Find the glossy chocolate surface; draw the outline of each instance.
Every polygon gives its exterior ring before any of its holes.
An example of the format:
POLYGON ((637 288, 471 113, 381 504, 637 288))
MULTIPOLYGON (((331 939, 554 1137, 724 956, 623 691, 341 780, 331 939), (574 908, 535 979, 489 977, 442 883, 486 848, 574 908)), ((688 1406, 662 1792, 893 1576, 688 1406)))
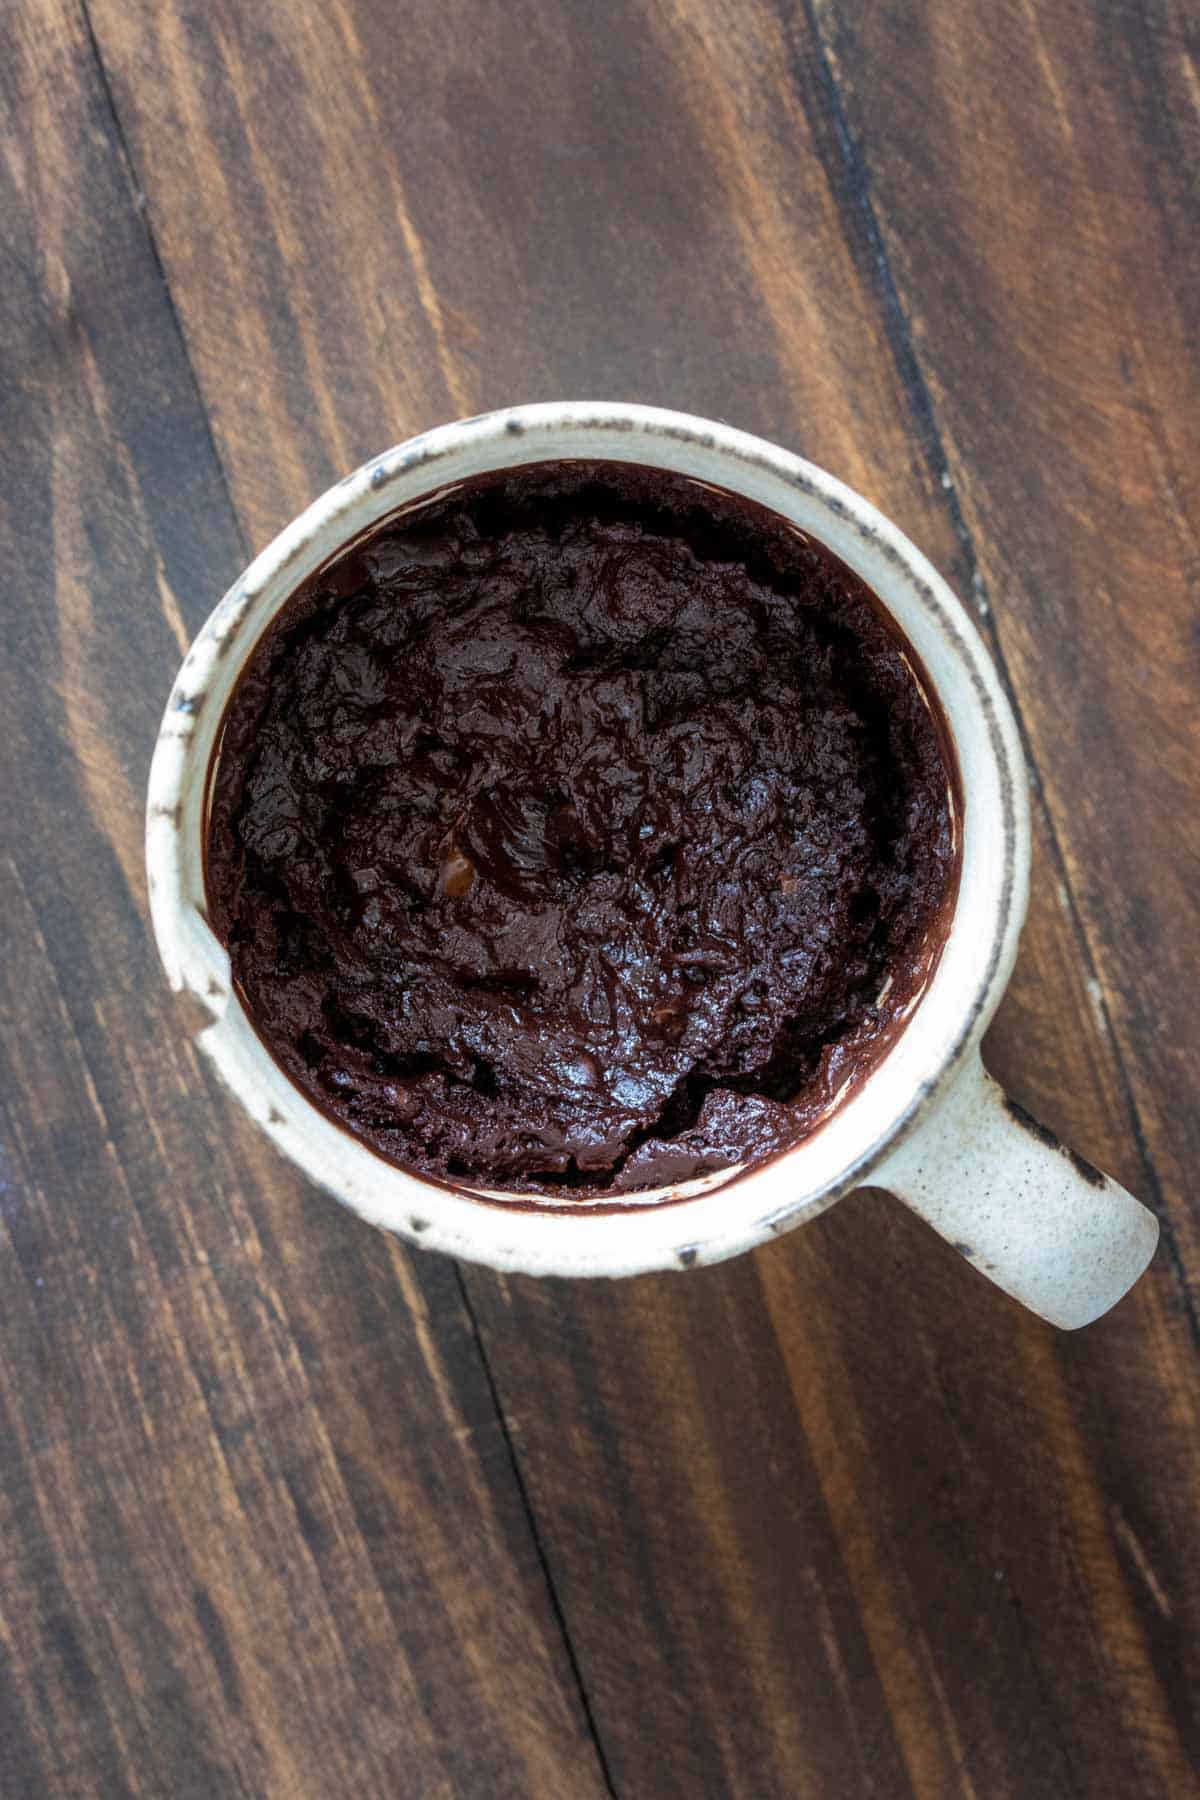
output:
POLYGON ((551 463, 473 483, 373 532, 307 583, 281 613, 242 676, 227 714, 213 786, 208 847, 209 907, 252 1020, 279 1063, 324 1109, 385 1156, 440 1179, 582 1201, 645 1189, 775 1153, 811 1131, 855 1075, 871 1065, 927 971, 956 879, 952 787, 944 741, 904 646, 865 587, 836 559, 773 514, 675 475, 610 464, 551 463))

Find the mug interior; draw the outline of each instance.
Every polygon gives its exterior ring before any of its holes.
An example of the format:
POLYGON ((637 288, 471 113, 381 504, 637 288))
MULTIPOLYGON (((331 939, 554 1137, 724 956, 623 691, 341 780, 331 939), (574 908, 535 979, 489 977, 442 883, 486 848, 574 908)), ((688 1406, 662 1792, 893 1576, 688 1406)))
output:
POLYGON ((799 1223, 866 1178, 872 1163, 913 1124, 941 1082, 983 1030, 1007 979, 1024 910, 1028 865, 1028 826, 1023 768, 1014 723, 987 653, 957 600, 920 553, 868 503, 828 475, 786 451, 713 422, 647 408, 566 403, 516 408, 440 428, 376 457, 321 497, 264 551, 223 599, 192 646, 172 692, 152 765, 147 825, 148 880, 155 933, 171 985, 201 1003, 211 1019, 197 1039, 237 1098, 285 1153, 330 1192, 376 1224, 429 1246, 503 1269, 542 1274, 620 1274, 720 1260, 799 1223), (959 888, 940 958, 895 1041, 812 1135, 772 1159, 629 1197, 549 1210, 542 1195, 443 1186, 386 1162, 312 1105, 267 1052, 233 991, 228 956, 206 924, 203 854, 208 773, 226 706, 242 669, 269 623, 300 583, 361 533, 466 478, 538 462, 574 458, 644 464, 725 489, 777 513, 824 544, 866 582, 917 654, 950 736, 962 786, 959 888))

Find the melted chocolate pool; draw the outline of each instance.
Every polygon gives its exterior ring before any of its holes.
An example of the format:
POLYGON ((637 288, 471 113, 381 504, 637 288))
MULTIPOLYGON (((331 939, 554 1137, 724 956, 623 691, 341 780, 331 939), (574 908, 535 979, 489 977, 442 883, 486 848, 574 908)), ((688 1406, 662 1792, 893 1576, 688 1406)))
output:
POLYGON ((340 1123, 386 1157, 443 1180, 586 1201, 762 1159, 812 1131, 850 1079, 873 1063, 928 971, 957 878, 949 759, 905 648, 865 586, 835 558, 774 515, 676 476, 617 464, 544 464, 470 484, 374 531, 300 588, 254 653, 228 708, 212 792, 207 868, 209 907, 251 1019, 285 1072, 340 1123))

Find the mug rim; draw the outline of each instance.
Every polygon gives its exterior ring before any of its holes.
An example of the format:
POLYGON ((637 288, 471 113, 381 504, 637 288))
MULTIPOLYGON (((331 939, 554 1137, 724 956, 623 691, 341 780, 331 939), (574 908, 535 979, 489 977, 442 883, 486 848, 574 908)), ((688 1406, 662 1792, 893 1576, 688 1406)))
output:
POLYGON ((337 1200, 409 1241, 509 1271, 539 1274, 624 1275, 722 1260, 804 1223, 854 1187, 920 1123, 984 1030, 1007 983, 1026 905, 1030 851, 1026 779, 1018 732, 991 657, 960 601, 915 546, 863 496, 795 453, 717 421, 641 405, 569 401, 508 407, 435 428, 375 456, 318 497, 255 558, 199 631, 177 676, 154 751, 147 804, 147 876, 155 937, 171 986, 204 1009, 197 1040, 244 1108, 287 1156, 337 1200), (657 1191, 657 1203, 548 1211, 480 1199, 387 1162, 320 1111, 286 1075, 262 1045, 234 993, 227 954, 207 926, 203 885, 203 828, 209 767, 230 693, 264 630, 301 581, 365 531, 473 474, 573 456, 662 467, 752 498, 816 536, 862 576, 920 657, 954 742, 962 789, 964 843, 960 885, 938 969, 894 1043, 844 1104, 810 1136, 760 1165, 657 1191), (782 1190, 847 1114, 869 1118, 862 1102, 918 1027, 940 982, 941 1029, 927 1063, 897 1083, 875 1126, 838 1130, 851 1149, 833 1152, 834 1169, 780 1200, 782 1190), (977 908, 987 912, 986 932, 963 950, 963 888, 970 846, 977 908), (952 942, 966 969, 965 991, 950 994, 945 963, 952 942), (769 1174, 772 1205, 748 1198, 769 1174))

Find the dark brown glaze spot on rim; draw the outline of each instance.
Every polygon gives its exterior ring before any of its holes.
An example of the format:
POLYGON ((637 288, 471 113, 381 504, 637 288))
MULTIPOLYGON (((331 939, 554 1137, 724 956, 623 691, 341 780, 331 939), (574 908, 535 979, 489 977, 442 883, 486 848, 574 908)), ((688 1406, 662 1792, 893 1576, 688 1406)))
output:
POLYGON ((953 1249, 957 1251, 960 1255, 969 1260, 974 1258, 976 1253, 972 1245, 960 1240, 955 1240, 952 1244, 953 1249))
POLYGON ((689 1246, 679 1249, 676 1253, 677 1259, 681 1267, 685 1269, 691 1268, 695 1264, 700 1246, 689 1246))
POLYGON ((520 435, 524 432, 525 428, 523 421, 517 417, 508 417, 505 422, 505 428, 506 432, 512 435, 520 435))
POLYGON ((445 450, 430 449, 423 439, 415 439, 398 460, 379 463, 372 469, 369 480, 371 488, 377 491, 392 480, 426 464, 438 461, 446 454, 445 450))
POLYGON ((242 592, 235 597, 239 607, 238 614, 231 625, 222 633, 214 637, 214 655, 219 659, 226 656, 235 643, 241 632, 249 597, 242 592))
POLYGON ((173 710, 193 718, 197 717, 203 705, 205 694, 202 692, 177 695, 173 703, 173 710))
POLYGON ((446 450, 432 450, 427 437, 412 437, 408 443, 407 449, 399 461, 399 466, 405 470, 412 468, 421 468, 422 463, 438 463, 446 454, 446 450))
POLYGON ((210 976, 207 983, 206 991, 209 996, 215 998, 225 998, 225 990, 221 985, 214 977, 210 976))
POLYGON ((267 1119, 270 1124, 277 1125, 281 1125, 286 1124, 286 1117, 272 1104, 268 1109, 267 1119))
POLYGON ((172 807, 157 805, 152 808, 152 816, 165 819, 177 830, 181 825, 183 808, 181 800, 172 807))
POLYGON ((413 1216, 408 1221, 410 1228, 414 1233, 421 1234, 429 1229, 429 1221, 425 1219, 413 1216))

